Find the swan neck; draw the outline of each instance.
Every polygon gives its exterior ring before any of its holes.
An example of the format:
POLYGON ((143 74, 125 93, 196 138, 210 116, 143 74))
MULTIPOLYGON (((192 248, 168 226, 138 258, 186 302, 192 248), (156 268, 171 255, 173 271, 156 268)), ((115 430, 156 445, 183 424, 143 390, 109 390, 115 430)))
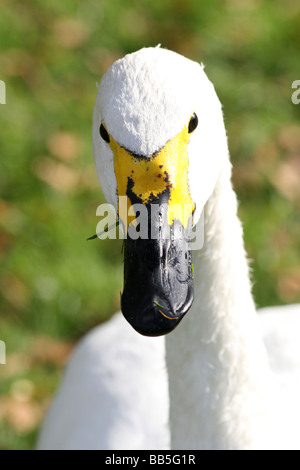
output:
POLYGON ((237 215, 237 199, 231 185, 231 166, 228 160, 221 173, 213 193, 205 206, 204 245, 201 250, 193 252, 193 258, 195 277, 195 299, 192 308, 174 332, 166 337, 166 357, 169 381, 171 444, 173 448, 228 449, 245 449, 257 447, 263 433, 264 415, 263 410, 264 391, 262 386, 268 374, 268 368, 264 349, 258 329, 256 312, 251 292, 248 263, 245 254, 242 227, 237 215))

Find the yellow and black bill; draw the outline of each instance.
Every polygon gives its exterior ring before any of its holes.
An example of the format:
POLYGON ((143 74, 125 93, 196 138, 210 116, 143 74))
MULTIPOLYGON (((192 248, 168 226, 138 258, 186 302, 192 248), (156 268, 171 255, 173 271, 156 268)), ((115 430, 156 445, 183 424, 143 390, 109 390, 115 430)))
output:
POLYGON ((149 157, 133 154, 110 138, 110 144, 114 154, 114 161, 118 192, 118 196, 126 196, 128 201, 127 212, 136 207, 135 216, 141 206, 147 209, 146 221, 147 228, 142 237, 130 237, 131 224, 136 224, 137 220, 133 221, 124 214, 118 213, 127 233, 124 250, 124 288, 121 298, 121 309, 125 317, 135 330, 144 335, 151 336, 163 335, 173 330, 179 323, 191 307, 193 300, 193 267, 189 241, 192 228, 192 220, 195 207, 189 193, 188 182, 188 156, 187 149, 189 138, 188 129, 184 128, 176 137, 168 142, 164 147, 149 157))

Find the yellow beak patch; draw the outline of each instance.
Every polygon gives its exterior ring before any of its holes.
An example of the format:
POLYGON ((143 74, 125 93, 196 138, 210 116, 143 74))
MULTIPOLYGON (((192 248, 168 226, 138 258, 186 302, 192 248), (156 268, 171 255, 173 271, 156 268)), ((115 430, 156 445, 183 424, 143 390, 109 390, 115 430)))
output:
MULTIPOLYGON (((110 145, 114 154, 114 164, 118 190, 118 196, 127 196, 128 211, 131 205, 137 202, 144 204, 148 204, 155 201, 166 189, 169 193, 168 224, 171 226, 175 219, 180 221, 185 229, 187 228, 188 222, 193 213, 195 206, 189 194, 188 181, 188 144, 190 137, 187 126, 178 135, 171 140, 160 150, 148 158, 134 155, 129 151, 122 147, 110 136, 110 145)), ((130 222, 129 217, 127 223, 127 229, 130 222)))

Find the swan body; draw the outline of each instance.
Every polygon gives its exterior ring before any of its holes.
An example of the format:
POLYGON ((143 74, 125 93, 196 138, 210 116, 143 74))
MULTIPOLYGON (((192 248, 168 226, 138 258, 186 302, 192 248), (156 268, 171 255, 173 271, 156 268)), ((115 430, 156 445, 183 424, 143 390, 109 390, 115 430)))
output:
MULTIPOLYGON (((38 444, 39 449, 237 449, 298 448, 300 444, 298 429, 300 415, 298 403, 300 370, 299 349, 297 338, 300 319, 299 305, 285 312, 274 309, 258 315, 252 298, 248 264, 244 248, 242 227, 237 216, 237 200, 231 184, 231 169, 221 105, 201 66, 172 52, 158 48, 148 48, 129 55, 114 64, 104 76, 100 85, 94 113, 93 142, 95 161, 102 188, 108 202, 114 205, 117 212, 121 185, 117 163, 119 154, 139 161, 155 162, 155 156, 176 143, 182 137, 187 146, 187 185, 172 181, 169 193, 173 197, 180 186, 193 202, 193 224, 199 223, 200 215, 204 211, 204 246, 193 252, 194 302, 176 329, 164 337, 148 338, 138 335, 119 314, 83 338, 70 361, 62 385, 45 421, 38 444), (192 117, 196 115, 198 126, 191 126, 192 117)), ((144 313, 155 317, 156 329, 165 321, 158 313, 168 316, 154 305, 144 313)), ((168 325, 180 317, 173 315, 172 296, 165 298, 171 312, 168 325)), ((154 334, 148 323, 133 327, 154 334)), ((140 185, 140 180, 132 178, 133 187, 140 185)), ((172 160, 171 176, 176 163, 172 160)))
MULTIPOLYGON (((39 439, 38 448, 44 450, 109 449, 164 450, 170 448, 170 430, 168 424, 168 414, 169 404, 168 381, 165 357, 165 337, 146 338, 139 335, 125 322, 122 315, 118 312, 106 324, 96 327, 79 342, 67 366, 60 389, 49 411, 39 439), (134 395, 134 408, 130 401, 134 395)), ((299 341, 300 319, 300 304, 292 306, 265 308, 258 312, 261 330, 267 350, 274 381, 273 393, 277 389, 277 409, 278 423, 288 422, 282 430, 276 426, 281 439, 276 449, 299 449, 300 410, 294 406, 299 396, 300 370, 300 345, 299 341)))

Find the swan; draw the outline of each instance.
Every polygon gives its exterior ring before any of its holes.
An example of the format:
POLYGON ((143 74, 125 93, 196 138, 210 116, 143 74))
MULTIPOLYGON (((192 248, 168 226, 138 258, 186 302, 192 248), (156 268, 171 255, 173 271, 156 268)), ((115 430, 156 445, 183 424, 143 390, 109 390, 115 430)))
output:
POLYGON ((154 224, 158 233, 163 227, 180 222, 185 232, 203 221, 203 247, 192 251, 186 243, 144 240, 133 242, 127 239, 125 245, 124 290, 121 301, 123 314, 117 313, 106 324, 96 327, 79 342, 68 364, 59 390, 46 416, 37 444, 37 449, 210 449, 231 450, 300 448, 299 422, 300 360, 300 344, 298 337, 300 322, 300 305, 266 309, 258 314, 252 297, 248 263, 244 247, 242 227, 237 215, 237 199, 231 183, 231 165, 221 104, 203 66, 176 53, 159 47, 141 49, 115 62, 104 75, 98 89, 93 120, 93 149, 97 172, 106 200, 118 210, 119 197, 127 195, 131 202, 139 202, 148 207, 152 199, 159 203, 160 213, 154 224), (176 204, 187 203, 187 217, 180 213, 176 204))

